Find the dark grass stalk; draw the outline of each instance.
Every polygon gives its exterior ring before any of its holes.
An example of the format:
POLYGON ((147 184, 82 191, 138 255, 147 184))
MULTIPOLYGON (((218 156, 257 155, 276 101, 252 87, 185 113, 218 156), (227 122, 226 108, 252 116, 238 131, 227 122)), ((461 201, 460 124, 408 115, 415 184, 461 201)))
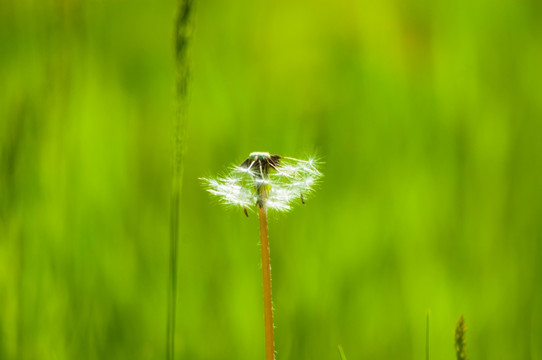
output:
POLYGON ((270 256, 268 232, 267 211, 265 204, 266 194, 265 187, 261 186, 260 190, 261 200, 259 204, 260 241, 261 245, 262 267, 263 292, 264 308, 265 341, 265 346, 266 360, 275 360, 274 328, 272 302, 272 292, 271 273, 270 256))
POLYGON ((466 350, 466 339, 465 335, 466 331, 466 328, 463 315, 461 315, 456 326, 455 333, 455 347, 457 360, 467 360, 468 358, 466 350))
POLYGON ((174 41, 176 66, 176 106, 173 159, 172 184, 170 198, 170 251, 168 294, 167 337, 166 346, 166 360, 174 360, 175 352, 176 305, 177 293, 177 273, 180 209, 180 204, 184 166, 186 111, 189 75, 188 46, 192 31, 192 26, 191 22, 193 10, 193 0, 179 0, 175 23, 174 41))

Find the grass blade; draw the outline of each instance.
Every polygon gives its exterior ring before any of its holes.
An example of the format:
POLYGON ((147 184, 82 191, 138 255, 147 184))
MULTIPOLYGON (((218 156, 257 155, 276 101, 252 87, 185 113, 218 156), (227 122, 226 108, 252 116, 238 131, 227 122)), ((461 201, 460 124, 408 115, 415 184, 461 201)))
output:
POLYGON ((426 360, 429 360, 429 311, 427 311, 426 318, 426 336, 425 357, 426 360))
POLYGON ((176 80, 176 112, 173 155, 172 183, 170 201, 170 252, 168 296, 167 336, 166 345, 166 360, 174 360, 175 352, 175 340, 177 285, 177 273, 180 209, 180 204, 184 166, 184 144, 186 120, 186 112, 189 72, 189 68, 187 52, 192 28, 191 21, 193 9, 193 0, 179 0, 175 24, 175 34, 176 80))
POLYGON ((338 350, 341 357, 341 360, 346 360, 346 357, 344 353, 343 349, 341 345, 338 345, 338 350))

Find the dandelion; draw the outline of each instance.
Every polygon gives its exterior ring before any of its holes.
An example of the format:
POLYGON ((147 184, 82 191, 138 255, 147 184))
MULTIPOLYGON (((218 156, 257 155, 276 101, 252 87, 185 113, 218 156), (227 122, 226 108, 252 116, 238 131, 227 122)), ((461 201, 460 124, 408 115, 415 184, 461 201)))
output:
POLYGON ((219 197, 224 204, 242 208, 248 217, 248 210, 258 209, 260 228, 260 239, 262 259, 262 270, 264 310, 266 360, 275 360, 271 280, 271 274, 267 217, 267 209, 282 211, 289 211, 295 202, 305 203, 305 197, 310 195, 322 174, 318 169, 318 162, 314 159, 302 160, 261 152, 252 152, 246 160, 239 165, 232 168, 230 172, 224 177, 203 179, 207 186, 209 192, 219 197))
POLYGON ((321 176, 321 172, 317 169, 318 163, 315 159, 302 160, 270 154, 265 152, 254 152, 241 164, 232 168, 225 177, 204 179, 210 193, 219 197, 224 204, 242 207, 247 215, 247 209, 253 210, 256 206, 279 211, 289 211, 296 200, 303 204, 306 198, 313 190, 315 185, 321 176))

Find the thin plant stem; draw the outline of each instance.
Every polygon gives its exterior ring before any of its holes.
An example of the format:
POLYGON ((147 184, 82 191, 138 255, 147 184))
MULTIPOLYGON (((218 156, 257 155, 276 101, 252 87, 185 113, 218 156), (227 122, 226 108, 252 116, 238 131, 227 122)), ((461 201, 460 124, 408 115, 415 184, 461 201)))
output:
POLYGON ((429 311, 427 311, 426 316, 426 334, 425 353, 425 359, 428 360, 429 360, 429 311))
POLYGON ((346 357, 343 349, 341 345, 338 345, 338 347, 339 353, 341 357, 341 360, 346 360, 346 357))
POLYGON ((260 238, 261 247, 262 263, 263 294, 264 306, 265 343, 266 360, 275 360, 274 328, 273 321, 272 296, 271 269, 268 233, 267 212, 265 204, 265 199, 266 193, 263 185, 260 190, 261 198, 261 202, 259 208, 260 238))
POLYGON ((189 75, 188 56, 188 46, 192 31, 191 21, 193 0, 179 0, 174 34, 175 46, 176 70, 176 110, 175 133, 173 153, 173 161, 172 184, 170 196, 170 248, 168 294, 168 305, 166 351, 166 360, 172 360, 175 356, 175 339, 176 317, 178 251, 181 191, 184 168, 184 156, 187 96, 189 75))

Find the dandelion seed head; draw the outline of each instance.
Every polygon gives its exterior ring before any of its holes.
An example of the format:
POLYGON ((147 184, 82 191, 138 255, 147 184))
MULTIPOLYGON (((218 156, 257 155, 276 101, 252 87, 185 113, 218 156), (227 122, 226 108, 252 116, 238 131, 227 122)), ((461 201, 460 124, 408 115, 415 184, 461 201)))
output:
POLYGON ((249 156, 249 158, 261 157, 265 158, 269 158, 271 156, 269 152, 252 152, 249 156))
POLYGON ((203 179, 209 192, 219 197, 221 202, 228 205, 252 209, 258 205, 278 211, 288 211, 296 201, 304 202, 304 198, 312 192, 316 184, 322 175, 318 168, 319 164, 317 160, 313 158, 302 160, 270 154, 266 152, 254 152, 240 165, 234 166, 226 176, 217 178, 207 178, 203 179), (266 195, 262 197, 262 189, 266 195))

